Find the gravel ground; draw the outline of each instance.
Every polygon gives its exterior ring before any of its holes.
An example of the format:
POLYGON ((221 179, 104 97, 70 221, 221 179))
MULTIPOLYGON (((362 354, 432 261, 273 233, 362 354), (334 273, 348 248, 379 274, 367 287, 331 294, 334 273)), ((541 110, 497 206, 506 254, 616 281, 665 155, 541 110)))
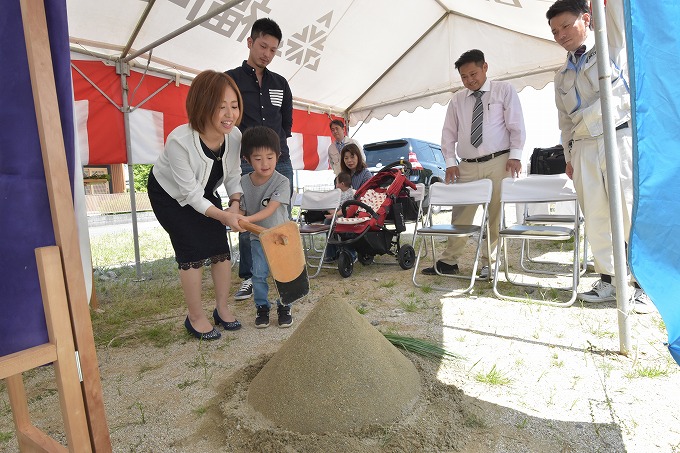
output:
MULTIPOLYGON (((182 452, 205 451, 236 452, 405 452, 428 451, 497 452, 680 452, 678 420, 680 372, 665 348, 666 332, 658 313, 630 316, 632 347, 628 356, 620 355, 616 303, 573 305, 569 309, 496 299, 487 282, 478 282, 472 296, 455 296, 414 288, 409 271, 402 270, 388 257, 378 257, 384 264, 357 265, 351 278, 343 280, 335 270, 325 270, 311 282, 311 295, 294 307, 292 328, 255 329, 252 300, 233 305, 245 328, 204 345, 188 337, 162 349, 149 346, 101 347, 98 352, 108 422, 114 452, 182 452), (361 351, 373 348, 371 329, 428 339, 464 357, 456 360, 430 361, 399 351, 415 366, 421 382, 415 401, 397 404, 405 410, 390 412, 382 421, 320 433, 283 428, 249 404, 248 388, 272 356, 285 351, 287 342, 315 306, 329 303, 348 304, 366 321, 359 330, 317 327, 307 334, 306 354, 322 381, 347 372, 347 364, 361 351), (336 363, 327 353, 329 337, 341 343, 336 363)), ((33 423, 63 442, 58 397, 51 367, 26 372, 25 380, 33 423)), ((277 404, 307 403, 318 395, 291 385, 295 373, 282 380, 271 378, 257 387, 274 395, 290 392, 292 401, 277 404)), ((18 451, 6 390, 0 383, 0 451, 18 451)), ((346 384, 338 398, 351 398, 369 411, 386 403, 375 389, 346 384)), ((437 278, 431 281, 463 288, 464 281, 437 278)), ((178 312, 170 315, 180 331, 185 314, 178 312)), ((590 273, 582 279, 581 289, 588 288, 596 278, 590 273)), ((338 415, 325 414, 324 426, 332 426, 338 415)), ((396 376, 375 376, 376 387, 396 376)), ((288 407, 287 417, 295 417, 295 410, 288 407)))

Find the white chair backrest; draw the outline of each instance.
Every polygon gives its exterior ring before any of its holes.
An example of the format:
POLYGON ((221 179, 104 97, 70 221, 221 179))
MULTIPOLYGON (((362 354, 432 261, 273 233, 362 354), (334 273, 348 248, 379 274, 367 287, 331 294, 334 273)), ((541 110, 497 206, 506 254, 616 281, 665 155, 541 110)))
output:
POLYGON ((501 201, 507 203, 535 203, 548 202, 571 201, 576 200, 576 193, 574 189, 573 182, 564 174, 556 175, 532 175, 525 178, 506 178, 502 181, 501 192, 501 201))
POLYGON ((301 206, 300 205, 302 197, 302 193, 295 191, 294 191, 291 197, 291 207, 301 206))
POLYGON ((465 204, 480 204, 489 202, 492 194, 492 182, 489 178, 466 183, 459 183, 447 184, 440 182, 436 182, 430 186, 430 205, 449 206, 465 204))
POLYGON ((337 209, 340 203, 341 191, 340 189, 334 189, 330 191, 316 191, 306 190, 302 193, 302 197, 300 203, 300 208, 306 210, 324 210, 337 209))
POLYGON ((425 195, 425 185, 422 183, 417 183, 416 185, 416 189, 412 189, 409 187, 407 188, 409 192, 411 198, 413 198, 417 203, 423 200, 425 195))

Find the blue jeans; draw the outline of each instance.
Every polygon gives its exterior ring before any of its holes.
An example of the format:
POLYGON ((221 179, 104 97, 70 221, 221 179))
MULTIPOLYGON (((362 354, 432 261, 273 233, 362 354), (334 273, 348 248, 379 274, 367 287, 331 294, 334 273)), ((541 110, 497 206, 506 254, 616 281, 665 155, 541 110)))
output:
MULTIPOLYGON (((251 250, 251 241, 249 232, 241 232, 239 235, 239 277, 244 280, 252 278, 253 274, 252 268, 253 266, 253 260, 251 250)), ((286 160, 277 162, 276 169, 277 171, 288 178, 291 196, 293 189, 293 172, 291 160, 287 159, 286 160)), ((252 167, 245 159, 241 159, 241 174, 245 175, 253 171, 252 167)), ((289 203, 288 208, 289 217, 291 213, 291 207, 289 203)))
MULTIPOLYGON (((268 299, 269 286, 267 280, 269 273, 269 267, 261 244, 259 240, 254 240, 250 242, 250 248, 252 252, 252 272, 253 294, 256 308, 265 307, 268 309, 270 308, 270 303, 268 299)), ((281 306, 280 300, 277 300, 277 306, 281 306)))

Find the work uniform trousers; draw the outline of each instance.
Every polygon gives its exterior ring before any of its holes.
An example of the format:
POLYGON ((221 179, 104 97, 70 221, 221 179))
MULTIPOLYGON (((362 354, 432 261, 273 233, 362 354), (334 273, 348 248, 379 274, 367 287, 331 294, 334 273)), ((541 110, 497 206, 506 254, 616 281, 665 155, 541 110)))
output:
POLYGON ((574 141, 571 153, 571 163, 574 169, 573 180, 579 203, 583 212, 586 231, 594 259, 594 266, 597 273, 613 276, 615 271, 613 257, 612 220, 622 222, 624 233, 624 241, 628 242, 632 217, 633 193, 632 129, 627 128, 616 131, 616 142, 620 163, 620 192, 614 195, 610 192, 607 181, 604 136, 574 141), (621 198, 622 208, 622 219, 610 219, 609 196, 617 196, 621 198))
MULTIPOLYGON (((498 239, 500 216, 500 196, 502 180, 512 175, 505 169, 510 154, 505 154, 484 162, 478 163, 461 161, 459 165, 459 178, 457 182, 465 183, 487 178, 492 180, 493 190, 488 212, 489 220, 489 228, 487 233, 489 237, 492 257, 489 257, 485 246, 482 247, 481 256, 481 266, 494 264, 498 239)), ((461 238, 448 238, 447 247, 441 255, 440 260, 447 264, 453 265, 458 263, 468 241, 467 237, 461 238)), ((479 206, 475 205, 454 208, 452 212, 452 224, 474 224, 474 219, 479 206)))

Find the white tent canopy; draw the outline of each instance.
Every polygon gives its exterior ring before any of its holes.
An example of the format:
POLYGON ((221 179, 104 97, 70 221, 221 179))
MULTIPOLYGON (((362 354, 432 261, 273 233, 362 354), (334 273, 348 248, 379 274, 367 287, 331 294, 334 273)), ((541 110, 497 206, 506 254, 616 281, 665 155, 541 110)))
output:
MULTIPOLYGON (((105 55, 117 60, 128 44, 130 55, 221 6, 231 6, 213 18, 154 48, 151 59, 153 67, 191 76, 205 69, 226 70, 240 65, 247 56, 246 40, 254 19, 271 16, 282 27, 283 37, 279 55, 269 67, 289 80, 296 105, 349 117, 351 124, 430 106, 434 103, 446 104, 454 92, 463 87, 453 63, 464 51, 474 48, 484 50, 489 66, 489 78, 510 80, 518 90, 530 85, 539 90, 552 80, 554 72, 564 59, 564 52, 552 39, 544 14, 552 0, 415 0, 147 0, 67 0, 70 37, 73 51, 105 55)), ((146 64, 148 53, 133 60, 138 67, 146 64)))

